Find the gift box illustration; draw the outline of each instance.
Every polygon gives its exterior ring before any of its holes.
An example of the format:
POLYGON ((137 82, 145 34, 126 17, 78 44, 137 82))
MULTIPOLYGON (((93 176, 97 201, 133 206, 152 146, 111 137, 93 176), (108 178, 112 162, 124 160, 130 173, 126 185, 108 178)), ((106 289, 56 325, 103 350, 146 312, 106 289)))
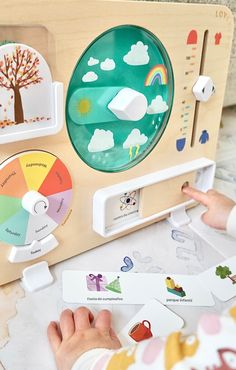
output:
POLYGON ((121 288, 119 279, 119 275, 115 280, 113 280, 109 283, 107 282, 107 278, 101 274, 97 274, 97 275, 90 273, 90 274, 86 276, 86 281, 88 290, 91 291, 111 291, 115 293, 121 293, 121 288))
POLYGON ((95 275, 91 273, 92 274, 87 275, 86 278, 87 286, 88 290, 93 291, 106 291, 107 280, 106 277, 101 274, 95 275))

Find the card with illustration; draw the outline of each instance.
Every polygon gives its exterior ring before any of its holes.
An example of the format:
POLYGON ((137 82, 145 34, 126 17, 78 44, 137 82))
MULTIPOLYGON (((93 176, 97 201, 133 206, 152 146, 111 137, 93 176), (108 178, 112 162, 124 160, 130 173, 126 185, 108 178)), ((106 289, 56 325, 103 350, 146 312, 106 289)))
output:
POLYGON ((108 199, 106 206, 106 220, 105 222, 107 231, 113 227, 118 224, 126 223, 128 220, 130 221, 138 217, 139 211, 139 206, 140 190, 134 190, 129 192, 123 193, 115 197, 108 199))
POLYGON ((136 343, 148 338, 155 337, 163 337, 167 336, 172 332, 180 330, 183 327, 184 323, 183 319, 181 318, 166 307, 156 300, 152 299, 137 313, 121 331, 118 336, 120 340, 123 345, 127 345, 130 343, 136 343))
POLYGON ((63 271, 63 300, 68 303, 101 304, 107 303, 116 304, 145 304, 151 299, 155 298, 164 304, 171 305, 204 306, 210 306, 214 305, 214 301, 209 290, 206 289, 197 276, 185 275, 174 275, 170 276, 163 274, 151 273, 147 274, 143 273, 130 273, 78 271, 63 271))
POLYGON ((235 257, 230 258, 206 271, 200 274, 199 278, 219 300, 223 301, 227 301, 232 298, 236 296, 236 255, 235 257))
POLYGON ((169 275, 165 275, 161 274, 161 284, 158 285, 159 297, 154 297, 160 300, 163 304, 168 305, 177 305, 200 306, 212 306, 215 304, 209 289, 205 288, 204 284, 200 281, 196 275, 177 275, 173 274, 169 275))
POLYGON ((122 288, 123 282, 121 282, 123 279, 122 274, 117 273, 97 272, 69 271, 63 271, 62 282, 63 280, 63 300, 68 303, 89 303, 93 304, 100 303, 98 304, 115 303, 121 303, 124 301, 122 288))

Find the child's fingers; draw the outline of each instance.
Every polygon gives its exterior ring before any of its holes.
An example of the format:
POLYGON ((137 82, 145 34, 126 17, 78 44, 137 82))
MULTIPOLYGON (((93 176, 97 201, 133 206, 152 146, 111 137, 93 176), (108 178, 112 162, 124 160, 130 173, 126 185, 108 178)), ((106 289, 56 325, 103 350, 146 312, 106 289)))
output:
POLYGON ((209 211, 205 212, 201 215, 201 220, 204 222, 202 223, 208 224, 208 212, 209 211))
POLYGON ((60 326, 62 334, 63 339, 67 339, 71 337, 74 334, 75 328, 73 313, 71 310, 67 309, 66 310, 62 312, 60 319, 60 326))
POLYGON ((56 353, 62 341, 61 336, 59 332, 58 327, 56 322, 51 322, 48 327, 47 332, 48 338, 52 349, 54 353, 56 353))
POLYGON ((109 333, 111 326, 111 312, 108 310, 101 310, 98 314, 95 324, 95 327, 103 331, 108 331, 109 333))
POLYGON ((74 318, 75 326, 76 330, 83 330, 91 328, 91 323, 92 323, 94 318, 93 315, 89 309, 85 307, 79 307, 74 313, 74 318))
POLYGON ((192 198, 198 202, 202 203, 203 205, 207 206, 209 202, 209 198, 207 194, 196 189, 189 187, 183 187, 182 190, 182 192, 192 198))
POLYGON ((117 341, 118 344, 119 342, 121 348, 121 344, 116 333, 113 329, 114 328, 110 328, 110 332, 109 330, 111 338, 111 339, 117 341))
POLYGON ((219 228, 216 223, 215 225, 214 222, 214 218, 213 218, 211 213, 208 211, 206 212, 201 215, 201 219, 203 223, 211 227, 216 227, 217 229, 219 228))

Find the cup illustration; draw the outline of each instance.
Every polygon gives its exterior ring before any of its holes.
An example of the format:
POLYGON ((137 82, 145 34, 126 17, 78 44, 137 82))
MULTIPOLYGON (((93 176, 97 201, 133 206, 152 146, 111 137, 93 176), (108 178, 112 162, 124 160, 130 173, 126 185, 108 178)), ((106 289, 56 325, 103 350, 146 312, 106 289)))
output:
POLYGON ((153 336, 152 332, 151 331, 151 323, 147 320, 142 320, 144 321, 135 324, 130 330, 128 334, 134 341, 139 342, 145 339, 147 339, 153 336))

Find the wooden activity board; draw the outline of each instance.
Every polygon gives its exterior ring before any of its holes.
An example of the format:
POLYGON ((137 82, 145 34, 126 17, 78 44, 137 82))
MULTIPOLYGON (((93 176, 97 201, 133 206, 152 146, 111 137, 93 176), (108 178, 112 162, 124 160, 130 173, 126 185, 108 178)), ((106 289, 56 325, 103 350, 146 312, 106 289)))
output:
POLYGON ((81 0, 75 1, 3 1, 0 17, 0 241, 0 285, 19 278, 26 267, 45 260, 51 265, 100 245, 192 205, 192 201, 181 194, 181 187, 186 181, 205 191, 211 186, 214 175, 214 161, 229 61, 233 30, 233 18, 229 9, 224 6, 126 1, 81 0))

